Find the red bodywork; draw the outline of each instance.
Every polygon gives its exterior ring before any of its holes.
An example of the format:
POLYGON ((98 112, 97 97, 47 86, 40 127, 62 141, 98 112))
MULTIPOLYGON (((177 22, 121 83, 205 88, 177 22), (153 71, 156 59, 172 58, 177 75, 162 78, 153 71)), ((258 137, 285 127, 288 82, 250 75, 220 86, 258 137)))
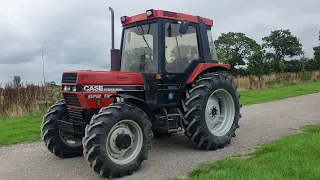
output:
MULTIPOLYGON (((197 16, 190 15, 186 14, 173 12, 161 10, 152 10, 153 12, 153 16, 151 17, 147 17, 146 13, 142 13, 137 15, 131 16, 126 16, 126 22, 123 23, 123 26, 126 25, 130 24, 135 22, 144 21, 148 19, 159 18, 171 19, 176 20, 187 20, 193 23, 199 23, 198 18, 197 16)), ((213 24, 213 20, 207 18, 201 17, 205 24, 209 26, 212 26, 213 24)))
MULTIPOLYGON (((79 86, 79 85, 83 86, 88 85, 98 86, 100 85, 116 87, 133 86, 143 86, 144 82, 142 74, 137 73, 108 71, 73 71, 71 72, 65 72, 62 74, 73 73, 77 73, 77 79, 76 83, 62 83, 62 85, 75 85, 79 86)), ((113 98, 104 98, 105 94, 110 95, 115 94, 117 91, 100 91, 88 92, 81 88, 81 92, 62 91, 63 94, 76 94, 79 101, 82 107, 68 105, 68 107, 78 109, 86 109, 101 108, 107 106, 113 102, 113 98), (94 94, 100 94, 102 98, 93 98, 89 99, 88 96, 89 94, 93 95, 94 94), (101 101, 102 102, 97 104, 97 101, 101 101)))

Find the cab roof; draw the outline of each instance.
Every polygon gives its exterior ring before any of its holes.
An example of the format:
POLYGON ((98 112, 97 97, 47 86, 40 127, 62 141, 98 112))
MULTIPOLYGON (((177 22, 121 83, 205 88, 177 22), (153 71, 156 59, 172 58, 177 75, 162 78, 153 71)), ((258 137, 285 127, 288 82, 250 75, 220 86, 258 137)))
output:
MULTIPOLYGON (((199 23, 198 18, 198 16, 191 15, 180 13, 162 10, 159 10, 151 9, 149 10, 148 10, 144 13, 139 14, 132 16, 125 16, 121 17, 121 22, 123 26, 137 22, 146 20, 150 19, 161 18, 176 20, 187 20, 192 23, 199 23), (150 15, 150 10, 152 13, 152 15, 148 16, 147 15, 148 11, 150 15)), ((213 25, 213 20, 207 18, 201 17, 201 18, 204 22, 206 25, 211 26, 213 25)))

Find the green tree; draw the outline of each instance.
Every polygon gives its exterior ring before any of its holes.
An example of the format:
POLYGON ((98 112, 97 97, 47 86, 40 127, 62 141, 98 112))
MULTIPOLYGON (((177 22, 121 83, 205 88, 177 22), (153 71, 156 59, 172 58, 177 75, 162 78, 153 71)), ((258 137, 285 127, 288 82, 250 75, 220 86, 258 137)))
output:
POLYGON ((124 53, 124 59, 122 59, 122 63, 124 63, 127 70, 131 69, 132 70, 138 70, 141 63, 142 59, 146 58, 146 61, 154 60, 153 55, 153 50, 150 48, 144 47, 140 47, 138 48, 134 48, 130 50, 126 50, 124 53))
POLYGON ((316 67, 313 67, 317 70, 320 70, 320 46, 317 46, 313 48, 314 52, 314 66, 316 67))
POLYGON ((16 87, 20 87, 21 85, 21 77, 19 76, 14 76, 13 81, 13 86, 16 87))
POLYGON ((197 46, 187 45, 178 45, 180 46, 175 46, 172 50, 171 52, 171 56, 173 59, 181 57, 185 57, 189 59, 194 59, 199 57, 195 57, 198 55, 198 50, 197 46))
POLYGON ((235 66, 240 65, 246 65, 245 60, 253 54, 255 49, 259 46, 258 43, 254 40, 248 37, 243 33, 237 32, 230 32, 226 33, 222 33, 214 43, 215 43, 218 57, 222 62, 227 63, 231 65, 231 72, 235 72, 235 66))
POLYGON ((285 60, 283 59, 282 58, 279 62, 279 69, 281 73, 285 73, 284 72, 286 68, 285 60))
POLYGON ((260 83, 261 80, 261 77, 268 72, 269 68, 268 69, 268 64, 266 61, 265 55, 261 49, 262 48, 256 48, 256 49, 253 54, 248 59, 248 65, 247 69, 251 75, 258 77, 260 83))
POLYGON ((270 35, 266 36, 267 37, 262 38, 263 42, 262 46, 266 55, 266 58, 276 62, 272 63, 274 65, 273 69, 275 72, 279 72, 282 70, 279 66, 284 64, 280 61, 284 60, 287 57, 293 58, 291 57, 302 55, 303 53, 302 49, 302 45, 297 37, 292 35, 291 31, 289 29, 285 30, 280 29, 282 30, 277 30, 271 31, 270 35))

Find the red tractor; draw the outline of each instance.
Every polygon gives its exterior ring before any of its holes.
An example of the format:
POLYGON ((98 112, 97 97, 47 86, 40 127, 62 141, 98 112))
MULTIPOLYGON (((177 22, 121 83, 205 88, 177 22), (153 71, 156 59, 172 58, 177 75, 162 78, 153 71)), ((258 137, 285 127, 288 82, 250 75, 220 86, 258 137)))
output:
POLYGON ((112 32, 111 71, 98 71, 82 70, 62 73, 62 92, 64 100, 59 101, 49 109, 43 120, 42 127, 42 138, 50 152, 61 158, 70 158, 83 155, 92 169, 104 177, 120 177, 131 174, 141 166, 142 162, 148 158, 148 152, 152 145, 153 136, 163 136, 181 131, 200 149, 209 150, 215 150, 223 147, 230 143, 230 139, 235 136, 235 131, 239 127, 238 122, 241 117, 240 110, 240 96, 236 85, 230 77, 220 72, 229 70, 231 65, 219 63, 216 54, 211 32, 213 21, 202 17, 173 12, 152 9, 138 15, 121 17, 123 29, 120 49, 114 49, 114 11, 110 8, 112 18, 112 32))

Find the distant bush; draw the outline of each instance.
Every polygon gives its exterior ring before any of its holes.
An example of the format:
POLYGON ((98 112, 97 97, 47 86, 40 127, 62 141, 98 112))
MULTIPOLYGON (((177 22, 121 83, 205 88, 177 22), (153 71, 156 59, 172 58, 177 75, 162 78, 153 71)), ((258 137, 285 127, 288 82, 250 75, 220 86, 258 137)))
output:
POLYGON ((320 71, 316 71, 310 72, 304 71, 306 72, 290 72, 273 74, 267 75, 263 75, 259 81, 258 77, 252 76, 238 77, 234 77, 235 82, 241 90, 258 89, 272 88, 282 86, 304 83, 316 81, 320 81, 320 71))
MULTIPOLYGON (((26 115, 32 113, 36 112, 37 108, 37 101, 49 101, 53 102, 62 97, 59 92, 59 88, 50 86, 39 86, 31 84, 22 84, 16 85, 12 83, 7 83, 4 88, 0 88, 0 119, 3 119, 11 117, 21 117, 26 115)), ((48 104, 41 107, 40 105, 40 111, 47 108, 52 104, 48 104)))

